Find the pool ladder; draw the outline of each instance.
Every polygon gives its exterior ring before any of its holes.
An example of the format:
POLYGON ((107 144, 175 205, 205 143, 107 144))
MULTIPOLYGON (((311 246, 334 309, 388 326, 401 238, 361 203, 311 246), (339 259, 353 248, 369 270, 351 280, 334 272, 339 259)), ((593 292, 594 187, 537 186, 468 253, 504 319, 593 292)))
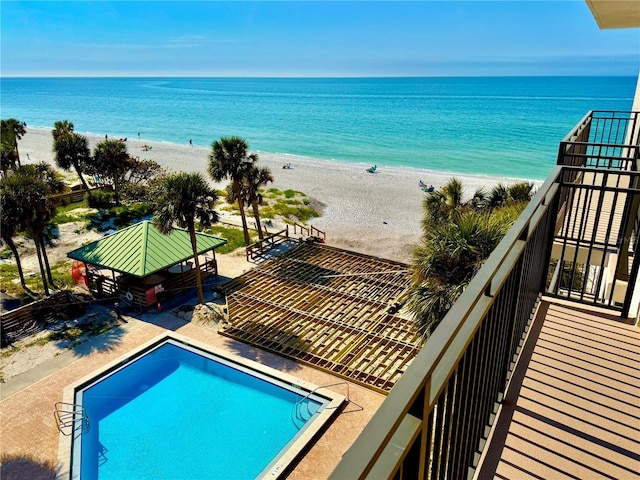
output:
POLYGON ((58 430, 64 435, 67 436, 81 434, 89 431, 89 419, 83 406, 81 405, 63 402, 56 402, 55 405, 54 416, 58 430))
POLYGON ((346 398, 347 402, 351 402, 349 395, 349 382, 338 382, 336 383, 328 384, 316 387, 301 399, 294 404, 291 417, 295 427, 299 429, 315 414, 309 410, 309 397, 318 391, 318 390, 339 385, 346 385, 347 389, 346 398))

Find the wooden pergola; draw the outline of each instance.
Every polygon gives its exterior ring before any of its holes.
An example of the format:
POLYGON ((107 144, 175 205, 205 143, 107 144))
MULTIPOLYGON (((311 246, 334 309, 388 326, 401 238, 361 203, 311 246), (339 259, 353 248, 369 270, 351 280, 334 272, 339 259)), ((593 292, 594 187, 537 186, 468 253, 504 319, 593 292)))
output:
MULTIPOLYGON (((143 221, 72 251, 67 256, 83 264, 86 284, 92 294, 99 298, 118 298, 138 307, 146 308, 166 298, 196 286, 196 273, 193 260, 193 252, 188 231, 177 228, 167 235, 161 234, 150 221, 143 221)), ((215 257, 215 249, 225 244, 227 240, 201 233, 196 233, 200 267, 203 278, 217 275, 217 263, 215 257)))

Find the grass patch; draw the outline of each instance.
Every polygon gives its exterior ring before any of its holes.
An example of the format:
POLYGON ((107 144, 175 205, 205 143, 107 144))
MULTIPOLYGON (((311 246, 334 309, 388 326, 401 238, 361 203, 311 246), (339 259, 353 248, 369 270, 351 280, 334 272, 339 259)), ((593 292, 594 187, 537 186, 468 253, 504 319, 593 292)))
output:
POLYGON ((0 249, 0 259, 6 259, 11 258, 13 254, 12 254, 11 250, 7 247, 3 247, 5 248, 0 249))
POLYGON ((313 208, 306 206, 295 206, 282 202, 278 202, 272 207, 276 215, 280 215, 286 219, 292 220, 296 219, 304 223, 313 218, 320 217, 320 214, 313 208))
POLYGON ((107 223, 113 220, 112 224, 118 229, 127 227, 139 220, 154 214, 155 212, 151 204, 144 202, 140 202, 127 205, 123 205, 109 208, 108 210, 103 210, 87 215, 90 227, 99 231, 105 231, 103 224, 107 223))
POLYGON ((51 271, 55 286, 61 289, 71 289, 76 285, 73 281, 71 273, 72 265, 72 260, 67 261, 59 262, 51 267, 51 271))
MULTIPOLYGON (((4 291, 8 294, 14 296, 21 296, 25 294, 20 283, 13 281, 19 278, 17 266, 14 264, 2 264, 0 267, 0 283, 4 291)), ((52 287, 60 289, 72 289, 75 285, 71 276, 71 270, 72 260, 61 262, 51 266, 51 272, 54 283, 52 287)), ((31 291, 44 293, 44 290, 40 273, 35 274, 25 275, 25 281, 26 285, 31 291)))
POLYGON ((14 283, 13 280, 19 278, 17 265, 13 264, 0 264, 0 283, 2 286, 3 291, 12 296, 19 295, 24 293, 22 287, 19 283, 14 283))
POLYGON ((79 213, 73 211, 82 208, 88 208, 88 204, 86 200, 77 202, 62 206, 58 206, 56 209, 56 215, 50 223, 54 225, 87 220, 91 214, 85 212, 79 213))
MULTIPOLYGON (((224 254, 229 253, 241 247, 245 247, 244 236, 242 229, 227 227, 219 225, 214 225, 204 232, 227 240, 227 244, 217 248, 215 253, 224 254)), ((253 243, 258 238, 256 234, 250 231, 250 241, 253 243)))
POLYGON ((92 322, 80 323, 72 326, 70 325, 66 325, 58 331, 51 333, 48 337, 49 341, 69 342, 73 345, 78 344, 83 337, 94 337, 108 331, 117 325, 115 322, 109 321, 105 322, 92 322))
POLYGON ((51 335, 47 335, 39 338, 28 343, 24 345, 25 347, 38 346, 43 346, 49 343, 52 339, 51 340, 51 335))

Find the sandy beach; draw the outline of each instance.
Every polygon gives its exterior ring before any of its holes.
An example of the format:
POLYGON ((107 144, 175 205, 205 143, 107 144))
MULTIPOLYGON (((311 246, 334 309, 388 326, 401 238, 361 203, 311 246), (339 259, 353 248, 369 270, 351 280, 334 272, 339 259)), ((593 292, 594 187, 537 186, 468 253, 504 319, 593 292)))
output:
MULTIPOLYGON (((420 180, 437 188, 454 176, 461 179, 469 196, 479 187, 489 189, 498 182, 511 183, 517 179, 459 175, 418 169, 397 167, 392 168, 379 164, 375 175, 365 171, 370 165, 321 160, 310 158, 257 152, 260 164, 267 166, 272 170, 274 181, 270 187, 299 190, 325 205, 321 217, 312 221, 313 226, 327 233, 328 244, 394 260, 410 261, 412 249, 419 243, 421 233, 422 201, 425 195, 417 185, 420 180), (286 163, 291 163, 291 169, 282 169, 286 163)), ((202 172, 208 179, 206 169, 210 148, 206 148, 133 138, 128 138, 126 143, 131 156, 155 161, 170 171, 202 172), (144 152, 143 145, 152 146, 150 150, 144 152)), ((51 130, 29 127, 26 134, 19 142, 20 157, 24 163, 45 161, 53 163, 51 130)), ((104 136, 87 135, 91 150, 104 136)), ((218 189, 225 186, 214 184, 218 189)))

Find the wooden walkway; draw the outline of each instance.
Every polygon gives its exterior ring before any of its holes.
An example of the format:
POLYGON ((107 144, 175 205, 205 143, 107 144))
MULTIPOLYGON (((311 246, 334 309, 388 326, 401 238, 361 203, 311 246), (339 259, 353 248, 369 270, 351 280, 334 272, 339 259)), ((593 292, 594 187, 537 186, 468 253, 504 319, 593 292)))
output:
POLYGON ((485 449, 487 455, 479 469, 477 479, 640 479, 640 328, 622 323, 619 319, 580 306, 542 302, 510 384, 489 445, 485 449))
POLYGON ((323 244, 307 242, 253 269, 226 286, 228 307, 231 323, 222 330, 222 334, 289 357, 367 386, 381 392, 389 392, 423 344, 412 322, 402 311, 395 311, 394 305, 400 301, 410 283, 410 275, 407 265, 330 247, 323 244))

